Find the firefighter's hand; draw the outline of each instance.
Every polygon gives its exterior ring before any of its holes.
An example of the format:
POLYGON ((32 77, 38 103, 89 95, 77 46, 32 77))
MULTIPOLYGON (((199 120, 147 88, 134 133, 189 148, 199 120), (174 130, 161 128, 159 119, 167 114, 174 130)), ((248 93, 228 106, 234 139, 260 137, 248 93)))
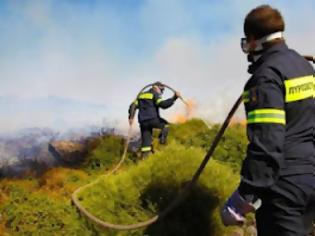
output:
POLYGON ((181 98, 181 93, 179 91, 175 91, 174 97, 175 96, 177 98, 181 98))
POLYGON ((244 216, 243 216, 239 213, 238 213, 236 209, 231 206, 228 206, 228 204, 225 204, 225 205, 221 212, 221 217, 222 223, 226 226, 231 226, 236 225, 240 226, 244 224, 245 220, 244 216))
POLYGON ((245 215, 249 213, 249 212, 253 212, 259 207, 261 203, 260 199, 257 199, 256 203, 247 202, 239 193, 237 189, 231 196, 225 204, 224 207, 221 212, 221 219, 223 223, 225 226, 234 225, 240 225, 244 224, 245 220, 245 215))
POLYGON ((132 118, 130 119, 129 120, 129 125, 132 125, 133 124, 133 120, 135 119, 132 118))

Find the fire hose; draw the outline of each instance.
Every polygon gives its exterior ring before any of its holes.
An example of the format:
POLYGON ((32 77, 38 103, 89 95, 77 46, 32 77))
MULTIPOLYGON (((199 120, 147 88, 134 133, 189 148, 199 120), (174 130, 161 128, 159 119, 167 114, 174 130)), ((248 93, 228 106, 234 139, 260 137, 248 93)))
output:
MULTIPOLYGON (((162 219, 182 202, 184 201, 189 194, 192 188, 196 183, 198 179, 215 150, 219 142, 230 122, 232 118, 242 101, 242 95, 238 97, 231 109, 215 137, 212 143, 200 165, 197 170, 194 174, 191 181, 187 183, 181 192, 163 211, 149 219, 145 221, 133 224, 126 225, 116 224, 105 222, 93 215, 84 208, 81 204, 78 198, 77 194, 81 191, 91 186, 96 183, 96 181, 79 188, 72 194, 72 200, 80 212, 88 218, 99 226, 106 229, 123 230, 132 230, 142 228, 150 225, 162 219)), ((129 143, 131 132, 131 124, 129 133, 128 131, 128 136, 122 160, 124 159, 127 151, 127 147, 129 143)), ((315 63, 315 57, 311 56, 304 56, 305 59, 314 63, 315 63)), ((123 160, 109 173, 113 174, 119 167, 122 164, 123 160)), ((152 85, 151 83, 143 88, 139 94, 144 90, 152 85)), ((179 97, 186 105, 188 105, 183 98, 179 97)), ((175 90, 170 87, 165 85, 166 87, 175 92, 175 90)))

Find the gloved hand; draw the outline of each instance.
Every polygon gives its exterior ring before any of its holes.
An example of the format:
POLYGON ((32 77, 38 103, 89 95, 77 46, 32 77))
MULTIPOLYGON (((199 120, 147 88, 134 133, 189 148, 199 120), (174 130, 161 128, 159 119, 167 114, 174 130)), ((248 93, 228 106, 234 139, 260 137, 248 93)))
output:
POLYGON ((224 207, 221 212, 221 219, 223 223, 225 226, 234 225, 242 225, 245 221, 245 215, 250 212, 253 212, 260 207, 261 203, 261 200, 259 199, 256 200, 255 203, 247 202, 239 193, 237 189, 231 196, 225 204, 224 207))
POLYGON ((181 95, 179 91, 175 91, 174 94, 174 98, 177 98, 175 99, 180 98, 181 98, 181 95))

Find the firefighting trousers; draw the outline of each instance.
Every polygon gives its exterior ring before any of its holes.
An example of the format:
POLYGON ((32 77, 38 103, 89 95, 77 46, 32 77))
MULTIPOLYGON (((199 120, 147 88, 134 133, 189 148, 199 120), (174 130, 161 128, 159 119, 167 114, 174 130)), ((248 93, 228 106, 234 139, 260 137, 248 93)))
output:
POLYGON ((165 120, 161 118, 154 118, 156 119, 151 119, 140 123, 141 134, 142 144, 141 151, 144 152, 151 152, 152 150, 152 133, 154 128, 156 129, 160 129, 161 131, 159 135, 159 140, 161 144, 165 144, 167 139, 168 131, 168 122, 165 120))
POLYGON ((262 206, 256 211, 256 219, 258 236, 310 236, 313 229, 313 223, 315 219, 315 174, 302 174, 300 175, 280 177, 276 184, 266 193, 262 197, 262 206))

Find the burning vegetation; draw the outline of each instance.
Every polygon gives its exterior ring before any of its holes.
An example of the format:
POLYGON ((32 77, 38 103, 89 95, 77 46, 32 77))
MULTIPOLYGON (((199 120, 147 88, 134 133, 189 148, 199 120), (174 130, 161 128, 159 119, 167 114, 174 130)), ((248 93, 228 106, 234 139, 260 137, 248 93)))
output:
POLYGON ((190 99, 185 99, 187 100, 183 100, 184 104, 185 104, 181 110, 177 112, 173 115, 171 116, 170 121, 173 123, 184 123, 193 117, 195 112, 197 108, 197 104, 194 100, 190 99))

